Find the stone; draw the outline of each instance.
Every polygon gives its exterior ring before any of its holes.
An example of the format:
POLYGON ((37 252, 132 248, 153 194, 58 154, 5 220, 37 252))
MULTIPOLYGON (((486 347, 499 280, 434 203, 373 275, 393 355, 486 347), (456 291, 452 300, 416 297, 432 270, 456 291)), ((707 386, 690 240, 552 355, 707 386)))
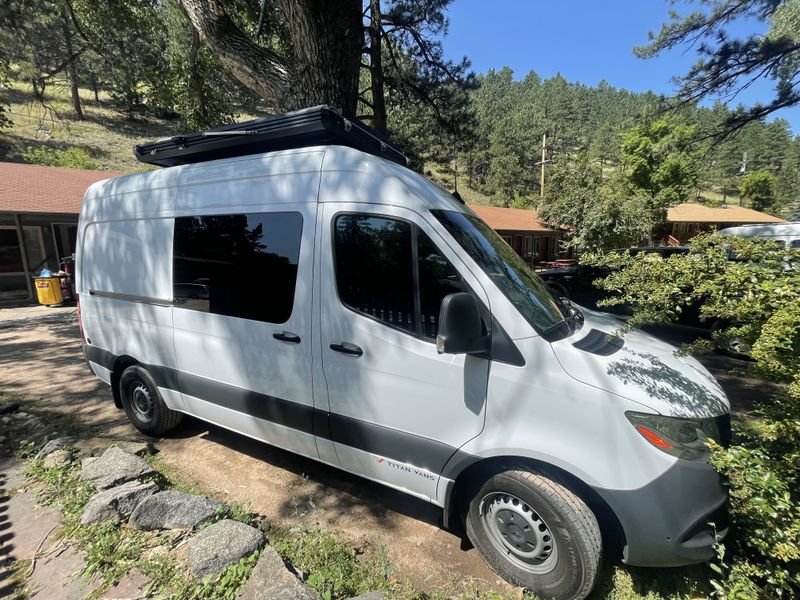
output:
POLYGON ((63 448, 50 453, 43 459, 43 467, 49 469, 65 465, 72 461, 73 455, 69 449, 63 448))
POLYGON ((352 597, 348 600, 386 600, 384 595, 377 591, 370 591, 355 597, 352 597))
POLYGON ((36 454, 34 458, 37 459, 42 459, 56 451, 72 445, 77 441, 75 437, 57 437, 47 442, 36 454))
POLYGON ((191 530, 212 518, 223 507, 222 503, 203 496, 188 494, 176 491, 164 491, 145 498, 136 508, 131 515, 129 522, 132 527, 142 530, 173 529, 191 530))
POLYGON ((156 471, 144 460, 117 447, 112 447, 107 450, 95 461, 84 461, 79 475, 82 479, 91 483, 99 490, 107 489, 123 483, 155 475, 156 471))
POLYGON ((187 557, 194 577, 200 579, 207 575, 216 575, 223 571, 226 567, 251 554, 263 546, 265 542, 265 536, 260 530, 240 522, 228 519, 217 522, 202 530, 189 540, 186 546, 187 557))
POLYGON ((156 452, 153 443, 148 441, 149 442, 125 442, 120 446, 123 450, 141 457, 148 455, 154 455, 156 452))
POLYGON ((121 521, 128 518, 140 502, 145 498, 158 492, 158 486, 152 482, 143 483, 129 482, 119 486, 98 492, 87 503, 80 520, 82 526, 107 520, 121 521))
POLYGON ((0 405, 0 415, 6 415, 17 412, 20 407, 19 403, 9 403, 0 405))
POLYGON ((238 593, 237 600, 321 600, 320 595, 314 590, 301 581, 287 569, 282 559, 272 547, 267 546, 263 549, 258 561, 248 580, 238 593))

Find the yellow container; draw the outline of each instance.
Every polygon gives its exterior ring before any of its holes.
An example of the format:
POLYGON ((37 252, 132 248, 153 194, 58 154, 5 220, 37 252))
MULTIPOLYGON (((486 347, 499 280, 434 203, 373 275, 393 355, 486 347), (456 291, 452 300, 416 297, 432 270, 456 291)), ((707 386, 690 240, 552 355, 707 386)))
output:
POLYGON ((63 302, 61 290, 60 281, 58 277, 35 277, 34 280, 39 303, 43 305, 61 305, 63 302))

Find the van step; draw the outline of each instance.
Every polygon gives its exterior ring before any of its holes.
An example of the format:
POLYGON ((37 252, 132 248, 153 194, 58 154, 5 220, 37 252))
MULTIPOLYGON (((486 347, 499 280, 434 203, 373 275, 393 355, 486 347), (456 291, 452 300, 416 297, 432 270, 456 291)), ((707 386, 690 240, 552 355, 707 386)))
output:
POLYGON ((134 154, 140 162, 164 167, 195 163, 272 151, 323 145, 341 145, 351 147, 406 166, 409 160, 402 152, 369 127, 357 120, 343 117, 338 110, 326 105, 322 105, 293 112, 243 122, 194 133, 179 135, 149 143, 134 146, 134 154))

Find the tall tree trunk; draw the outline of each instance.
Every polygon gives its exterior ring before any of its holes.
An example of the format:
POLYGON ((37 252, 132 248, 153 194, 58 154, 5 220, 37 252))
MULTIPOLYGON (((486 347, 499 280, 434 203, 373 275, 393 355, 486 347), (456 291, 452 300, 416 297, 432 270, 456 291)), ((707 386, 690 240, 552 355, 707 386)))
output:
POLYGON ((209 123, 206 99, 203 87, 203 79, 200 71, 199 58, 200 45, 201 43, 199 35, 196 29, 192 28, 192 43, 190 48, 189 63, 189 85, 195 98, 197 99, 198 104, 196 112, 195 122, 202 127, 209 127, 213 124, 209 123))
POLYGON ((72 33, 70 26, 69 16, 67 15, 66 8, 62 6, 61 15, 61 22, 67 56, 72 57, 66 65, 67 76, 70 82, 71 97, 73 108, 79 121, 83 121, 84 119, 79 92, 78 83, 77 70, 75 65, 77 58, 73 50, 72 37, 72 33))
POLYGON ((278 6, 284 14, 292 55, 290 62, 271 50, 259 45, 245 34, 226 14, 221 0, 180 0, 201 39, 212 50, 223 65, 247 88, 258 94, 281 110, 294 110, 319 104, 328 104, 340 107, 346 116, 354 116, 357 104, 359 67, 363 42, 363 28, 361 22, 361 4, 359 0, 278 0, 278 6))
POLYGON ((381 133, 385 133, 387 128, 387 119, 385 101, 384 78, 382 64, 382 36, 380 0, 370 0, 370 20, 369 33, 370 43, 369 52, 370 60, 371 98, 373 115, 372 120, 372 125, 375 130, 381 133))

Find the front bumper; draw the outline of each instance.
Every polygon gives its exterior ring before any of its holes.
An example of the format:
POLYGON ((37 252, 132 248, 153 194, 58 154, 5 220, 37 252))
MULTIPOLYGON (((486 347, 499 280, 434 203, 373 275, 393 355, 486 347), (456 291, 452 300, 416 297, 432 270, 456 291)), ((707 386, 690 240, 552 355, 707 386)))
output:
POLYGON ((728 534, 727 494, 721 483, 720 475, 708 464, 677 460, 675 464, 653 481, 641 488, 633 490, 621 490, 595 489, 615 513, 623 528, 626 540, 623 561, 628 565, 662 567, 679 566, 707 561, 714 556, 715 535, 721 538, 728 534))

